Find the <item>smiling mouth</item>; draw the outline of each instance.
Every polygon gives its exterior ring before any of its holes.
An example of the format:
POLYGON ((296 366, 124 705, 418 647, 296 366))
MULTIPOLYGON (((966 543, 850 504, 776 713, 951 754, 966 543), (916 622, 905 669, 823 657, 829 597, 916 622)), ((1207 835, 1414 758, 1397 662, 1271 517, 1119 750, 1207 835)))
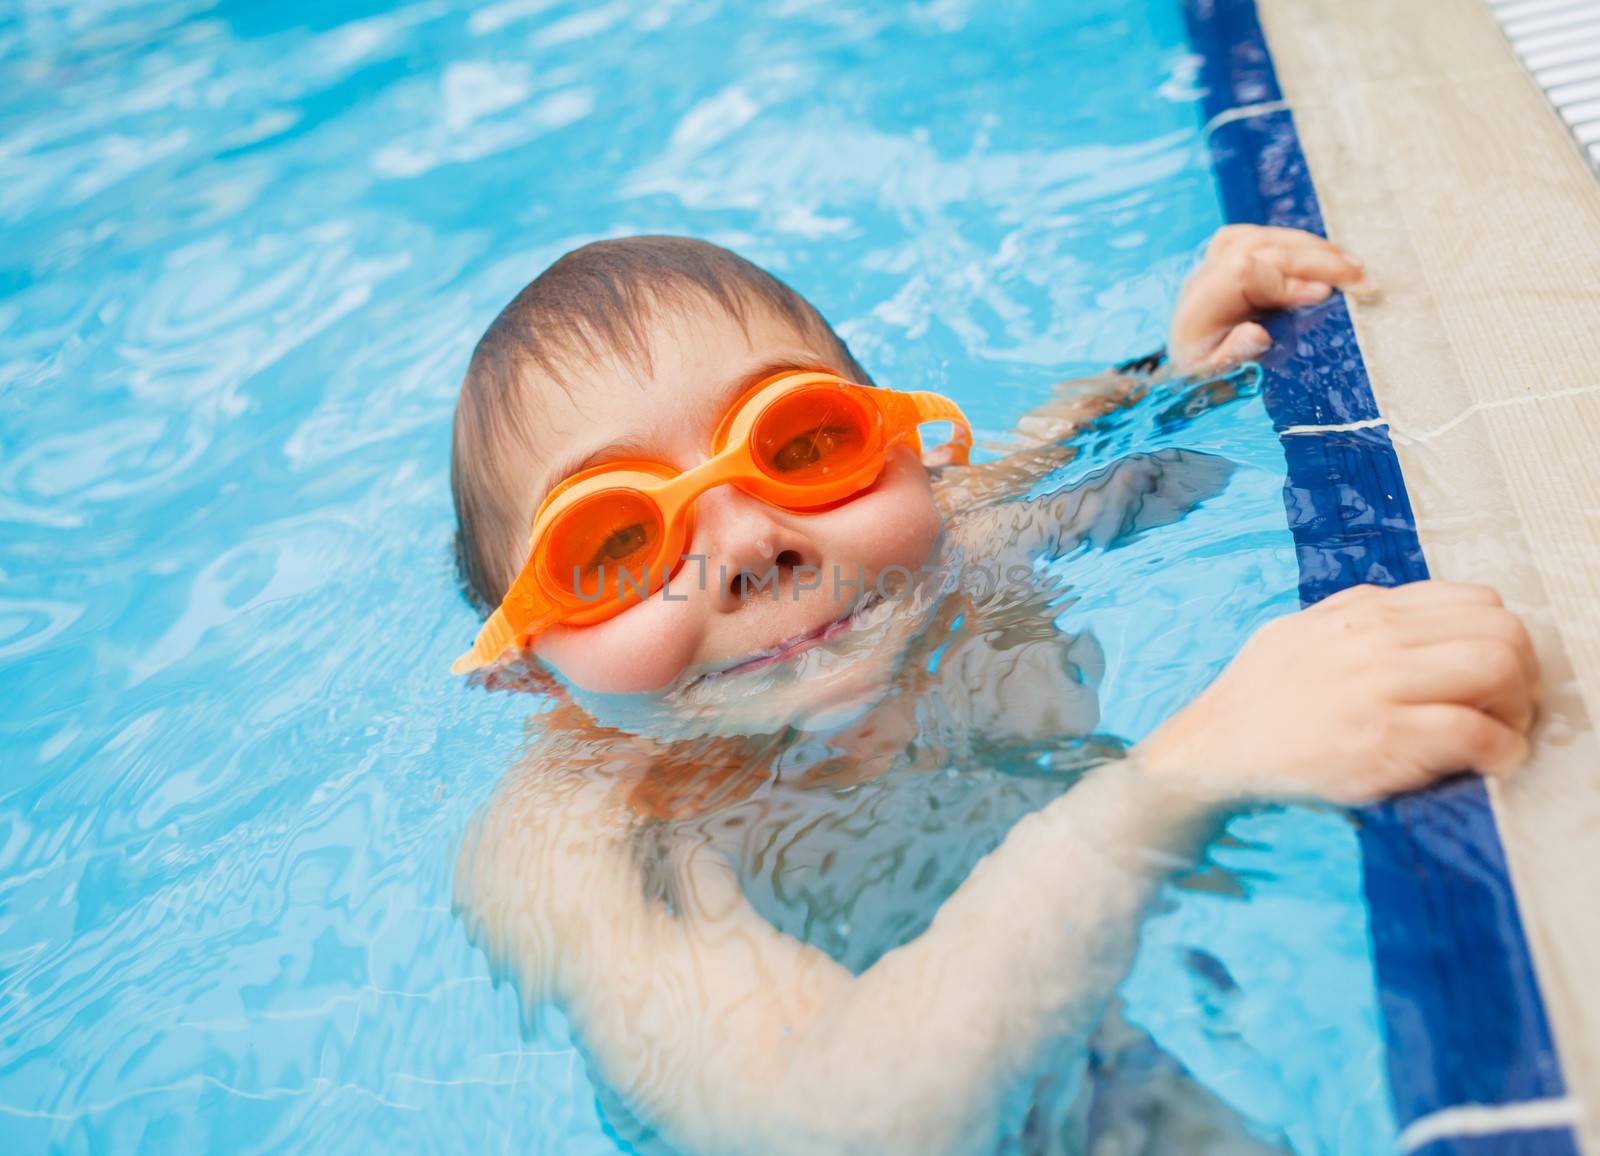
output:
POLYGON ((849 630, 854 623, 882 601, 882 596, 875 592, 870 594, 844 615, 833 621, 783 640, 776 644, 722 668, 708 671, 695 682, 706 682, 734 675, 743 675, 769 667, 792 657, 812 647, 828 641, 849 630))

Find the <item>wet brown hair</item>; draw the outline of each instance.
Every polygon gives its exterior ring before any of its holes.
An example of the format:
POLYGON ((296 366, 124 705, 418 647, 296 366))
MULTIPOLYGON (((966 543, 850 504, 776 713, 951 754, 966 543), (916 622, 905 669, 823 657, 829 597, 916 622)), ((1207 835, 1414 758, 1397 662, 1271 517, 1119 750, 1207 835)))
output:
POLYGON ((754 309, 788 322, 841 372, 862 383, 871 380, 821 314, 803 297, 771 274, 727 249, 707 242, 675 236, 640 236, 590 243, 561 257, 518 294, 493 321, 474 349, 456 407, 452 444, 451 483, 457 520, 456 563, 466 596, 484 613, 499 603, 521 564, 528 527, 518 489, 526 485, 538 420, 537 387, 549 383, 573 395, 576 372, 613 358, 649 373, 650 323, 663 309, 699 304, 718 308, 744 325, 754 309))

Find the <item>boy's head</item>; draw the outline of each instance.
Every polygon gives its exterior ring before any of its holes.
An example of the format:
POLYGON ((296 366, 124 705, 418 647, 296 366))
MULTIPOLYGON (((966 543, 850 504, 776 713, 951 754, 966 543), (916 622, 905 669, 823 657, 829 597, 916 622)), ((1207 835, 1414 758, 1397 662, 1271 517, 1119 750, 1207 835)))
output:
MULTIPOLYGON (((593 243, 566 255, 527 286, 493 322, 474 351, 456 410, 451 470, 462 575, 472 599, 485 608, 498 604, 525 560, 531 526, 539 504, 553 486, 582 468, 618 458, 647 458, 684 471, 706 458, 717 423, 749 382, 785 367, 824 367, 859 383, 869 379, 838 336, 808 302, 768 273, 719 246, 684 238, 647 236, 593 243)), ((705 561, 685 568, 670 588, 593 627, 555 626, 537 638, 532 652, 580 688, 614 693, 654 692, 711 671, 743 672, 804 649, 853 612, 887 566, 914 568, 926 559, 941 528, 923 464, 903 445, 894 449, 877 483, 857 497, 825 511, 801 514, 770 506, 732 486, 718 486, 699 498, 689 553, 705 561), (776 585, 755 592, 740 574, 777 575, 776 585), (823 575, 814 590, 794 581, 807 567, 823 575)))

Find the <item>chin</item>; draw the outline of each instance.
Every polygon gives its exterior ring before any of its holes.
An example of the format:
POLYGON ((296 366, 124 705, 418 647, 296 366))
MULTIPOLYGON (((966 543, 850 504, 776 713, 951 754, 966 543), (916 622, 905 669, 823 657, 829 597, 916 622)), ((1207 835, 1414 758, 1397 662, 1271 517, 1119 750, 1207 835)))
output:
POLYGON ((791 659, 744 674, 736 673, 713 679, 686 676, 664 691, 644 694, 587 690, 569 681, 569 694, 597 723, 663 742, 707 737, 769 734, 791 726, 803 731, 826 731, 850 722, 877 703, 892 682, 896 665, 891 654, 858 652, 847 657, 818 647, 791 659))
POLYGON ((767 733, 791 726, 806 731, 827 731, 854 719, 878 702, 893 685, 903 647, 881 612, 879 623, 812 646, 772 664, 741 672, 736 669, 724 675, 686 679, 663 698, 673 713, 703 733, 732 734, 767 733))
POLYGON ((827 731, 852 721, 878 703, 892 682, 893 663, 879 656, 859 656, 826 672, 729 696, 714 708, 717 721, 733 733, 765 732, 792 726, 803 731, 827 731))

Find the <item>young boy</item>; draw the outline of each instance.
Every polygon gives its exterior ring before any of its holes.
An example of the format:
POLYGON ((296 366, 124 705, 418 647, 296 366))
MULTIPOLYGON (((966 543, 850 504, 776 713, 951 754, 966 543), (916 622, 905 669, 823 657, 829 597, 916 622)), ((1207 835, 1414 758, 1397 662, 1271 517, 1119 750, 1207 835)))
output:
MULTIPOLYGON (((457 902, 476 941, 517 981, 529 1011, 552 999, 564 1009, 600 1083, 671 1146, 696 1153, 957 1152, 1081 1147, 1101 1100, 1078 1087, 1085 1059, 1133 951, 1142 914, 1165 880, 1193 866, 1229 809, 1258 800, 1367 801, 1464 769, 1507 773, 1525 758, 1538 678, 1526 632, 1489 589, 1445 582, 1350 590, 1263 628, 1208 690, 1120 760, 1104 758, 1063 793, 992 772, 1004 753, 1044 756, 1095 726, 1096 648, 1055 631, 1049 597, 1016 580, 1085 540, 1104 547, 1173 520, 1227 484, 1228 462, 1181 450, 1123 458, 1068 491, 1033 493, 1069 456, 1063 440, 1145 386, 1118 373, 1059 395, 1024 418, 1010 454, 965 466, 960 422, 940 398, 861 388, 870 379, 815 310, 780 282, 721 248, 685 239, 644 237, 589 245, 559 260, 505 309, 477 346, 458 405, 452 470, 463 570, 474 597, 496 611, 463 668, 535 671, 554 698, 529 751, 476 820, 457 869, 457 902), (953 420, 956 439, 924 453, 908 433, 917 418, 953 420), (874 923, 864 946, 839 913, 874 923)), ((1359 264, 1322 239, 1285 229, 1223 229, 1181 296, 1167 350, 1178 373, 1210 373, 1265 351, 1256 311, 1313 302, 1362 279, 1359 264)), ((1155 1140, 1184 1151, 1219 1151, 1219 1126, 1198 1113, 1155 1140)))

